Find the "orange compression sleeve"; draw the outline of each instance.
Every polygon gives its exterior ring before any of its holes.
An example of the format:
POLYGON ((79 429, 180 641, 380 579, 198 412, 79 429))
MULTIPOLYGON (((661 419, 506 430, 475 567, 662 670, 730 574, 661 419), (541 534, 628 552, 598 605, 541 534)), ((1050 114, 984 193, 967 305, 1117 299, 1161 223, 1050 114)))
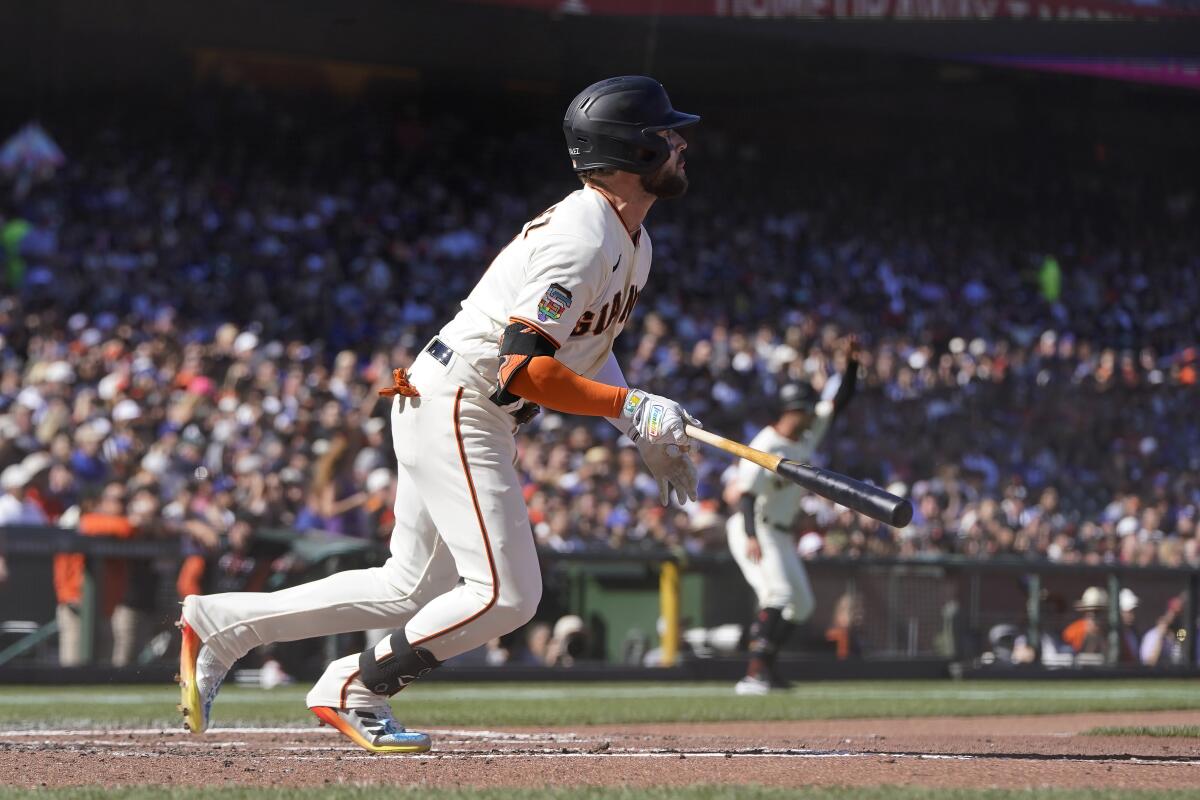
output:
POLYGON ((543 355, 532 358, 527 365, 514 376, 508 385, 509 391, 525 399, 556 411, 572 414, 616 418, 620 416, 628 389, 599 382, 586 378, 571 370, 553 357, 543 355))

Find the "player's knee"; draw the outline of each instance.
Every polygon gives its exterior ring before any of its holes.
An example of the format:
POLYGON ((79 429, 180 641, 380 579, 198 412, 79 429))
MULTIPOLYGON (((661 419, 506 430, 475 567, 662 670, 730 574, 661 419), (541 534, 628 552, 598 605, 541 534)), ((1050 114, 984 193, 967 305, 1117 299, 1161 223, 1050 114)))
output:
POLYGON ((760 607, 786 608, 794 605, 795 596, 789 585, 780 583, 782 584, 770 587, 760 596, 759 601, 760 607))
POLYGON ((542 587, 539 575, 539 580, 515 587, 513 591, 507 591, 502 593, 493 611, 502 619, 508 630, 513 630, 529 622, 535 615, 541 598, 542 587))
POLYGON ((498 605, 489 613, 489 617, 501 634, 513 631, 529 622, 536 613, 537 603, 523 603, 515 605, 498 605))

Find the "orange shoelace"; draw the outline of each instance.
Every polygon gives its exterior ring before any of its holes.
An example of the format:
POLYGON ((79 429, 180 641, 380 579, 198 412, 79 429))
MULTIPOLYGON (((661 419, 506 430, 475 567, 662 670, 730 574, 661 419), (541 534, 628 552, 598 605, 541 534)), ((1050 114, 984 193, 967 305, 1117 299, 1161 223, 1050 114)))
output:
POLYGON ((379 395, 385 397, 393 397, 397 395, 408 397, 419 397, 420 395, 417 389, 409 382, 406 369, 403 368, 393 369, 392 375, 393 379, 393 386, 378 390, 379 395))

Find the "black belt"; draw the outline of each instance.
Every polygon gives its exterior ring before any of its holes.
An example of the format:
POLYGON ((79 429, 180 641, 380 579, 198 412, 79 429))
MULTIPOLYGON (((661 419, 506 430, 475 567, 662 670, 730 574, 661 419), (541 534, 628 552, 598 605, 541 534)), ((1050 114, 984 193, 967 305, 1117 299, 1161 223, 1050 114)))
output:
MULTIPOLYGON (((434 337, 424 350, 436 360, 448 367, 451 358, 454 354, 453 350, 438 338, 434 337)), ((507 411, 519 425, 529 421, 540 412, 540 407, 534 403, 526 401, 514 411, 507 411)))

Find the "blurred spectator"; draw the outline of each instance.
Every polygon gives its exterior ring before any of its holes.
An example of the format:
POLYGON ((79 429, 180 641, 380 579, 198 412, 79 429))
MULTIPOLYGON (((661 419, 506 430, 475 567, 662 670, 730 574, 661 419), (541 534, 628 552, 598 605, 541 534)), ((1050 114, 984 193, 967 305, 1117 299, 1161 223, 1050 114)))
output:
POLYGON ((824 541, 820 534, 815 531, 810 530, 802 535, 799 539, 797 545, 797 549, 801 558, 807 560, 812 559, 820 555, 824 546, 824 541))
POLYGON ((392 533, 395 521, 395 517, 393 504, 396 496, 396 477, 392 471, 385 467, 378 467, 369 473, 365 485, 367 495, 363 505, 366 521, 365 529, 375 538, 384 541, 388 541, 392 533))
POLYGON ((211 572, 207 574, 203 589, 208 593, 251 591, 264 591, 271 570, 271 560, 257 556, 252 552, 253 529, 247 522, 240 520, 233 523, 214 561, 211 572))
POLYGON ((1106 626, 1104 622, 1109 600, 1107 592, 1100 587, 1092 586, 1087 588, 1075 607, 1082 615, 1063 630, 1062 639, 1076 654, 1104 654, 1106 646, 1106 626))
MULTIPOLYGON (((314 500, 311 506, 306 506, 306 511, 311 509, 312 515, 308 526, 343 535, 361 537, 367 534, 367 522, 363 508, 368 498, 361 482, 356 482, 353 467, 360 445, 356 439, 344 433, 336 433, 314 465, 314 476, 311 490, 314 500)), ((334 404, 328 402, 322 412, 327 411, 333 423, 341 410, 334 404)))
POLYGON ((1136 627, 1136 617, 1135 613, 1140 604, 1139 598, 1130 588, 1122 588, 1119 593, 1118 600, 1121 620, 1120 637, 1120 663, 1135 664, 1140 663, 1140 644, 1142 637, 1136 627))
POLYGON ((831 619, 830 625, 825 634, 825 639, 833 644, 836 658, 840 660, 860 657, 863 652, 863 643, 862 636, 864 621, 864 609, 861 597, 851 592, 846 592, 836 602, 831 619))
POLYGON ((1040 661, 1043 666, 1071 666, 1074 662, 1074 652, 1072 648, 1047 631, 1042 631, 1040 638, 1040 654, 1034 650, 1031 641, 1026 633, 1018 633, 1013 640, 1012 651, 1012 661, 1016 664, 1030 664, 1040 661))
POLYGON ((547 652, 552 636, 552 626, 545 622, 533 621, 525 628, 525 648, 522 654, 526 663, 541 665, 547 664, 547 652))
POLYGON ((1186 602, 1186 595, 1182 594, 1169 600, 1165 611, 1157 620, 1155 626, 1148 630, 1142 640, 1140 648, 1140 662, 1148 667, 1182 665, 1185 656, 1187 641, 1190 635, 1186 625, 1180 622, 1180 618, 1186 602))
POLYGON ((43 525, 48 521, 46 516, 35 502, 27 497, 27 488, 30 482, 30 477, 27 470, 23 464, 13 464, 0 473, 0 490, 4 491, 0 498, 0 525, 43 525))
POLYGON ((582 619, 576 615, 566 615, 556 621, 542 657, 543 663, 549 666, 558 666, 571 667, 581 658, 586 656, 589 645, 587 629, 582 619))
MULTIPOLYGON (((988 632, 988 643, 992 661, 987 663, 998 663, 1004 665, 1022 663, 1032 659, 1032 651, 1027 656, 1017 650, 1017 640, 1021 636, 1020 629, 1010 624, 998 624, 991 627, 988 632)), ((985 652, 984 659, 988 658, 985 652)))
MULTIPOLYGON (((99 613, 109 624, 112 666, 122 666, 131 663, 134 654, 139 618, 138 609, 126 603, 131 564, 130 560, 113 557, 95 560, 92 566, 99 613)), ((54 558, 54 581, 58 604, 57 617, 59 632, 60 665, 74 666, 82 663, 83 620, 81 610, 87 561, 82 553, 61 553, 54 558)), ((103 536, 129 540, 137 533, 126 512, 126 486, 119 481, 107 484, 98 497, 85 499, 82 503, 78 523, 79 532, 86 536, 103 536)))

